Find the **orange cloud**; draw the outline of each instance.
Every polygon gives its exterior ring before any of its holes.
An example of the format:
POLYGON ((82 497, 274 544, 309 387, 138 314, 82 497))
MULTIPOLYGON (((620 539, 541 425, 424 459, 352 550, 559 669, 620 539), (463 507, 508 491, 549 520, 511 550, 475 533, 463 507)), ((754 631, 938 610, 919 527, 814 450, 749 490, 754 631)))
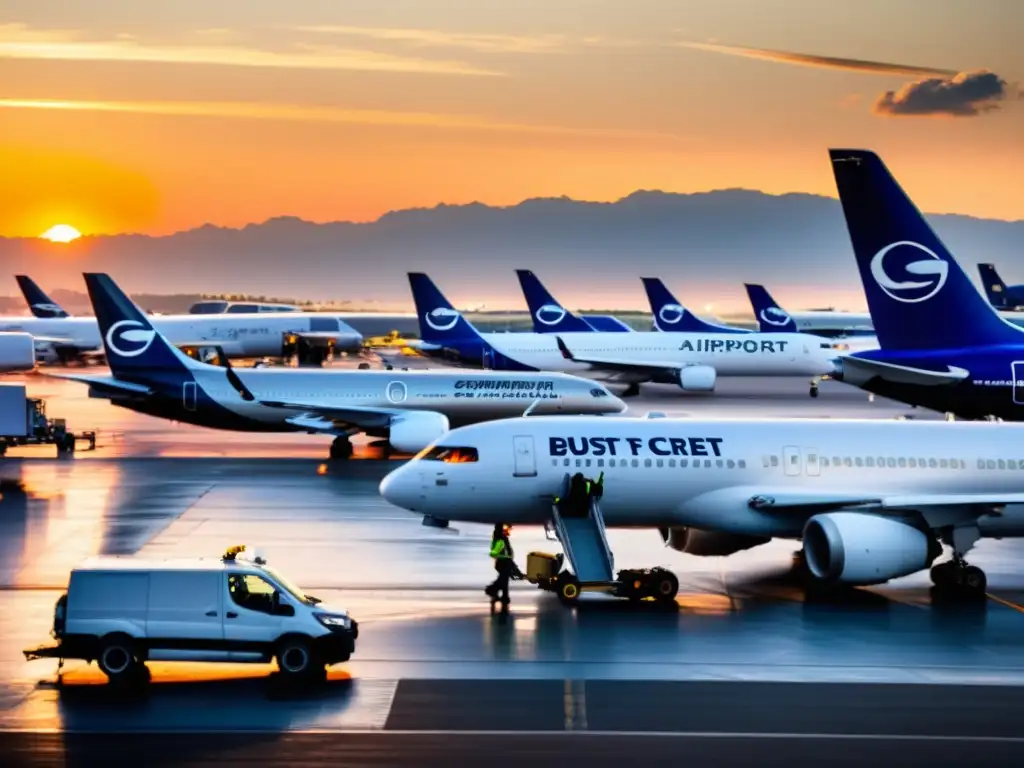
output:
POLYGON ((950 78, 929 78, 906 84, 898 91, 887 91, 878 98, 873 107, 875 114, 894 116, 976 116, 999 108, 1000 104, 1009 94, 1009 84, 993 72, 981 70, 980 71, 959 73, 950 78))

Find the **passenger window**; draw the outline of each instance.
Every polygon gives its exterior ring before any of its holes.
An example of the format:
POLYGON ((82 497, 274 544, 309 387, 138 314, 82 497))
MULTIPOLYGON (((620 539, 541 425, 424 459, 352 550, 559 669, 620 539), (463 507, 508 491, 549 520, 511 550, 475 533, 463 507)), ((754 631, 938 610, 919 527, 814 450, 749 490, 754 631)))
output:
POLYGON ((937 463, 936 459, 932 458, 933 459, 929 459, 928 464, 929 468, 937 468, 937 463))
POLYGON ((570 466, 570 459, 566 458, 565 460, 564 458, 564 466, 566 467, 570 466))
POLYGON ((716 460, 716 466, 719 468, 723 468, 725 462, 721 459, 717 459, 719 460, 716 460))
POLYGON ((744 469, 746 468, 746 464, 745 460, 740 460, 738 461, 738 465, 740 469, 744 469))
POLYGON ((886 466, 890 468, 895 468, 896 466, 896 462, 895 458, 889 456, 886 460, 886 466))
POLYGON ((585 465, 586 467, 590 467, 591 465, 591 459, 586 459, 585 461, 585 465))
POLYGON ((276 590, 274 586, 260 576, 251 574, 228 574, 228 584, 229 592, 234 603, 239 606, 248 610, 270 614, 273 610, 272 596, 276 590))
POLYGON ((648 458, 649 459, 645 459, 644 464, 645 467, 651 467, 652 465, 652 460, 648 458))
POLYGON ((827 457, 822 457, 821 460, 821 466, 826 468, 830 466, 830 465, 829 461, 827 457))
POLYGON ((836 466, 841 466, 841 461, 840 457, 833 457, 833 465, 836 466))
POLYGON ((898 467, 902 468, 906 468, 907 464, 907 461, 905 457, 899 457, 898 462, 898 467))
POLYGON ((1008 460, 1008 468, 1011 470, 1016 470, 1017 468, 1017 464, 1016 460, 1008 460))
POLYGON ((707 459, 704 464, 705 468, 711 468, 712 464, 711 460, 707 459))
POLYGON ((727 466, 730 470, 731 469, 735 468, 735 464, 734 460, 730 459, 727 462, 727 466))
POLYGON ((940 458, 939 463, 940 468, 948 468, 948 463, 946 459, 941 459, 940 458))
POLYGON ((917 464, 917 462, 915 458, 909 458, 908 460, 908 464, 910 468, 916 468, 917 464))
POLYGON ((660 468, 664 466, 664 461, 661 459, 657 459, 656 462, 656 466, 660 468))
POLYGON ((778 458, 776 455, 772 455, 771 458, 771 466, 776 468, 779 464, 778 458))
POLYGON ((855 466, 859 468, 863 466, 863 459, 860 457, 855 457, 854 462, 855 462, 855 466))
POLYGON ((639 465, 639 460, 637 459, 633 459, 632 462, 632 466, 634 467, 638 467, 639 465))
POLYGON ((994 460, 988 459, 990 460, 986 460, 986 468, 991 470, 996 468, 996 464, 994 460))
POLYGON ((875 466, 875 462, 873 457, 867 457, 865 461, 866 468, 867 467, 872 468, 875 466))
POLYGON ((582 460, 580 459, 576 459, 575 461, 575 465, 577 468, 581 467, 582 463, 582 460))
POLYGON ((553 459, 552 461, 552 465, 557 467, 558 465, 558 459, 553 459))
POLYGON ((852 467, 852 461, 850 457, 845 457, 844 460, 844 466, 850 468, 848 467, 852 467))
POLYGON ((669 468, 674 468, 676 465, 676 460, 674 459, 670 459, 668 463, 669 468))
POLYGON ((688 465, 688 460, 686 459, 681 459, 680 458, 679 463, 680 468, 686 468, 688 465))
POLYGON ((600 467, 604 467, 604 459, 597 459, 597 465, 600 469, 600 467))
POLYGON ((1002 459, 998 460, 998 467, 1001 471, 1006 469, 1006 465, 1005 460, 1002 459))

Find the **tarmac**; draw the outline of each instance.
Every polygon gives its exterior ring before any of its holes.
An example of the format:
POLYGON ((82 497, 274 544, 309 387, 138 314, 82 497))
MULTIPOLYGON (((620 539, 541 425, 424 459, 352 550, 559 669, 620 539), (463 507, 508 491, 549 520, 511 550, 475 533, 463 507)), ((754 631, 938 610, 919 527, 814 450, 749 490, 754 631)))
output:
MULTIPOLYGON (((620 566, 666 566, 680 577, 676 606, 632 605, 594 594, 573 610, 524 583, 515 583, 510 613, 492 613, 482 588, 493 576, 484 526, 424 527, 418 517, 389 505, 377 495, 377 484, 401 459, 386 461, 362 442, 352 462, 326 462, 328 439, 305 435, 237 435, 167 423, 114 408, 67 382, 30 376, 32 395, 47 397, 50 415, 67 417, 72 430, 97 429, 98 449, 55 460, 49 448, 13 449, 0 466, 0 751, 16 764, 202 764, 229 761, 362 765, 509 765, 533 758, 610 766, 640 758, 651 764, 771 765, 812 760, 836 765, 880 763, 1007 765, 1024 758, 1018 715, 1024 704, 1024 540, 982 541, 969 558, 989 575, 989 597, 976 605, 935 601, 925 573, 810 603, 790 572, 794 542, 775 542, 725 558, 697 558, 666 549, 655 531, 609 531, 610 542, 620 566), (352 661, 332 668, 326 687, 303 693, 282 689, 269 665, 151 664, 153 685, 128 697, 109 690, 96 667, 69 660, 59 680, 55 660, 24 661, 21 651, 48 641, 54 605, 74 564, 91 554, 216 557, 238 542, 262 549, 270 562, 311 594, 349 609, 362 628, 352 661)), ((713 397, 685 395, 669 387, 646 387, 629 412, 661 411, 671 415, 759 415, 886 418, 937 418, 829 381, 812 401, 802 380, 731 380, 713 397)), ((559 550, 538 529, 515 529, 516 553, 559 550)))

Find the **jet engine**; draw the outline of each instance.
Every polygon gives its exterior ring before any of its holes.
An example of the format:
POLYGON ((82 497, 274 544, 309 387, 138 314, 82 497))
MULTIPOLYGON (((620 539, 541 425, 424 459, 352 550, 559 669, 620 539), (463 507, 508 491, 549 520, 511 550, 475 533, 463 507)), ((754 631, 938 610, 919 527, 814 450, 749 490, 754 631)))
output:
POLYGON ((399 452, 408 453, 416 453, 431 444, 449 430, 449 422, 446 416, 437 412, 427 411, 410 411, 392 419, 389 430, 388 440, 391 446, 399 452))
POLYGON ((0 372, 28 371, 34 368, 36 361, 36 352, 33 338, 29 333, 13 332, 0 333, 0 372))
POLYGON ((660 528, 659 531, 666 545, 680 552, 702 557, 726 556, 769 542, 769 538, 754 537, 723 532, 709 531, 679 526, 670 528, 660 528))
POLYGON ((685 391, 708 392, 713 391, 716 383, 716 371, 712 366, 696 365, 682 368, 679 372, 679 386, 685 391))
POLYGON ((942 550, 926 533, 900 520, 871 514, 851 512, 837 512, 817 515, 808 520, 803 530, 803 545, 807 567, 817 579, 851 585, 867 585, 878 584, 928 568, 942 550))

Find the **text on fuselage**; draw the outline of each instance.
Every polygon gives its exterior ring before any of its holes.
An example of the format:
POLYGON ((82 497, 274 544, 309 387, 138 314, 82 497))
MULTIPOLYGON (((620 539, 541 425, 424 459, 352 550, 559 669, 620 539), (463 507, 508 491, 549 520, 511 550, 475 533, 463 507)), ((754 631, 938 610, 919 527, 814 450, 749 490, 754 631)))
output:
POLYGON ((549 454, 554 457, 567 456, 638 456, 644 450, 655 456, 722 456, 720 445, 724 439, 715 437, 655 437, 649 438, 589 437, 549 437, 549 454))
POLYGON ((761 352, 770 353, 784 353, 790 342, 778 340, 747 340, 699 339, 694 342, 684 340, 679 349, 683 351, 712 353, 717 352, 735 352, 740 351, 750 354, 761 352))

